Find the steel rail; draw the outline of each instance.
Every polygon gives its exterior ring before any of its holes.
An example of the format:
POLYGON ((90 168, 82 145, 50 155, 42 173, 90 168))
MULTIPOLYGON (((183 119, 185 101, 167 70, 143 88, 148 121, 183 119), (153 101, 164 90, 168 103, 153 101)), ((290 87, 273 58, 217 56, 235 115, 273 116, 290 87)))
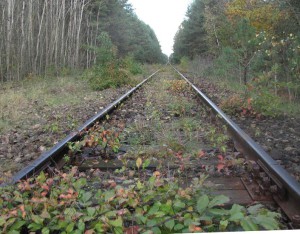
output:
POLYGON ((145 79, 137 85, 124 94, 100 112, 85 122, 82 126, 78 127, 76 131, 74 131, 58 143, 52 148, 44 153, 30 164, 15 174, 11 180, 11 183, 15 183, 21 180, 29 177, 39 172, 44 169, 50 164, 55 164, 60 158, 63 154, 68 149, 67 144, 69 142, 73 142, 81 138, 80 134, 82 131, 87 129, 94 125, 94 123, 104 117, 112 111, 122 102, 138 89, 151 78, 158 73, 162 69, 158 69, 158 70, 145 79))
POLYGON ((181 73, 172 65, 171 65, 176 72, 187 82, 191 85, 191 86, 197 93, 203 101, 208 107, 212 109, 215 114, 221 117, 221 118, 225 123, 228 127, 234 138, 237 139, 242 146, 246 151, 249 156, 253 156, 262 161, 262 162, 268 169, 271 173, 275 175, 277 179, 281 182, 288 191, 289 192, 288 196, 293 196, 287 198, 288 200, 293 198, 297 201, 300 201, 300 184, 280 165, 276 161, 272 159, 270 155, 266 153, 264 149, 259 145, 248 135, 236 124, 215 104, 201 91, 181 73))

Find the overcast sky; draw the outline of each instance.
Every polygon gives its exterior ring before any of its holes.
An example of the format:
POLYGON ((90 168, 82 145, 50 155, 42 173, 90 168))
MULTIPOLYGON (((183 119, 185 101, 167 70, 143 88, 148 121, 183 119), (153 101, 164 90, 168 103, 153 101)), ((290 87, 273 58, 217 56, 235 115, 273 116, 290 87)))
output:
POLYGON ((159 41, 163 52, 169 56, 173 51, 173 40, 179 26, 182 22, 185 16, 188 6, 193 0, 129 0, 129 3, 131 3, 138 17, 147 24, 154 30, 159 41))

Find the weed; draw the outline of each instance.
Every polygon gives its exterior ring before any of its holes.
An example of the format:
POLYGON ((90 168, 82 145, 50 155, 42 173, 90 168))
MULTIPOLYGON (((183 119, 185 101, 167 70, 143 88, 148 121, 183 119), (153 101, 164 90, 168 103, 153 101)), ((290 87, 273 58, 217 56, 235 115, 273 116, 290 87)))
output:
POLYGON ((226 132, 226 126, 224 125, 222 130, 218 128, 211 126, 207 134, 209 141, 212 143, 213 147, 217 147, 219 148, 221 152, 225 153, 227 150, 227 145, 226 145, 229 139, 228 135, 223 133, 224 132, 226 132))
POLYGON ((74 142, 68 142, 68 147, 70 151, 74 154, 78 152, 81 152, 81 149, 83 145, 82 142, 78 141, 74 142))
POLYGON ((126 141, 131 145, 150 145, 156 139, 154 134, 154 130, 149 124, 149 122, 144 121, 146 120, 139 119, 126 128, 122 137, 123 137, 124 141, 126 141))
POLYGON ((63 159, 65 163, 69 163, 71 158, 70 157, 69 155, 65 155, 63 158, 63 159))
POLYGON ((187 115, 190 111, 192 107, 192 104, 186 100, 184 99, 177 99, 167 105, 168 110, 176 117, 183 116, 187 115))
POLYGON ((244 101, 240 96, 240 95, 235 94, 237 95, 233 95, 228 98, 222 100, 220 104, 220 108, 227 113, 231 115, 242 112, 242 108, 244 105, 244 101))
POLYGON ((44 127, 45 131, 53 133, 58 133, 59 131, 59 126, 58 122, 54 122, 52 123, 48 124, 50 125, 45 125, 44 127))
POLYGON ((168 90, 173 93, 176 94, 180 93, 184 93, 186 91, 190 91, 190 86, 185 82, 187 81, 181 80, 171 80, 167 81, 167 90, 168 90))

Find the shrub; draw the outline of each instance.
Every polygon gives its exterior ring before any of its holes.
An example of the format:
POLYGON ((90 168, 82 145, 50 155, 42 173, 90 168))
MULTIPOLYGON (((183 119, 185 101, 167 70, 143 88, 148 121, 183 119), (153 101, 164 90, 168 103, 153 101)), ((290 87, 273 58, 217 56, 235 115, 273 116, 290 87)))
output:
POLYGON ((122 62, 123 64, 124 69, 128 70, 130 73, 134 75, 141 74, 143 73, 143 70, 140 63, 136 62, 133 58, 134 57, 128 56, 125 58, 124 58, 122 62))
POLYGON ((120 69, 117 63, 116 62, 113 62, 109 63, 104 66, 100 66, 94 67, 94 68, 90 74, 88 75, 88 79, 93 90, 103 90, 109 88, 117 88, 127 84, 131 84, 133 83, 129 76, 128 72, 126 70, 120 69))
POLYGON ((107 32, 104 32, 99 35, 100 47, 91 48, 96 52, 97 56, 97 64, 89 71, 87 71, 83 77, 87 78, 93 90, 103 90, 109 88, 117 88, 127 84, 131 85, 135 83, 130 78, 130 73, 135 74, 141 72, 141 69, 137 63, 133 59, 129 57, 122 61, 117 58, 117 49, 113 44, 107 32), (127 68, 129 71, 128 73, 127 68))

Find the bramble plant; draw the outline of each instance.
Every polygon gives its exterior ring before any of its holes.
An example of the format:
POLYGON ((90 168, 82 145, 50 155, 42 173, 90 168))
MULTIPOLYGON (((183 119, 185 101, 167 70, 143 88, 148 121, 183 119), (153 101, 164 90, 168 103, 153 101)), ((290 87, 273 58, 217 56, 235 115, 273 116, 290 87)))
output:
POLYGON ((104 156, 105 155, 107 155, 109 150, 111 150, 115 153, 119 152, 120 144, 121 146, 119 137, 120 133, 114 129, 105 129, 104 127, 96 126, 90 130, 90 134, 86 136, 82 142, 82 145, 88 147, 95 147, 99 145, 102 147, 104 156))
MULTIPOLYGON (((73 167, 69 173, 56 172, 54 178, 48 178, 46 174, 42 173, 35 178, 28 179, 20 182, 16 185, 0 188, 0 208, 1 212, 0 223, 0 232, 5 233, 35 232, 44 233, 102 233, 106 232, 119 233, 162 233, 212 231, 234 231, 243 230, 247 231, 254 230, 274 230, 280 228, 279 214, 268 210, 259 204, 247 207, 234 204, 231 208, 226 209, 222 206, 229 201, 228 197, 222 195, 214 196, 206 195, 201 178, 195 178, 189 187, 181 188, 176 180, 171 180, 162 177, 161 173, 157 171, 145 181, 135 180, 134 183, 126 180, 122 183, 111 180, 105 182, 111 185, 104 189, 92 190, 86 175, 78 172, 77 168, 73 167)), ((139 161, 137 165, 141 166, 143 162, 139 161)))

